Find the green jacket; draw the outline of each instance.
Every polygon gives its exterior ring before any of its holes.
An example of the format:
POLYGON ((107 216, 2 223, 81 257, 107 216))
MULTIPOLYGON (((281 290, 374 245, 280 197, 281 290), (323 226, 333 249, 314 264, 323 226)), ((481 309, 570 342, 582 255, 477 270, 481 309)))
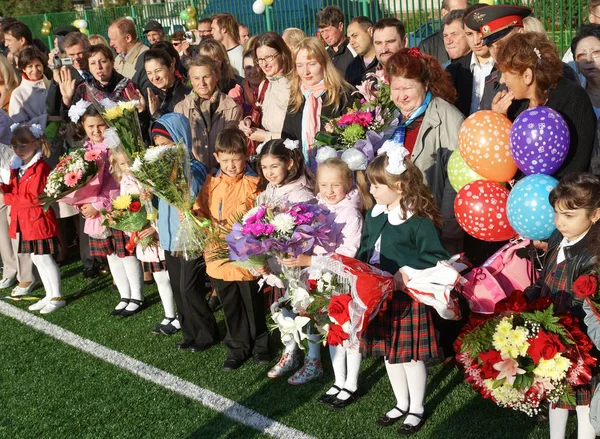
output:
MULTIPOLYGON (((448 260, 450 256, 441 244, 438 231, 429 218, 413 216, 401 224, 393 225, 388 221, 388 215, 383 213, 373 217, 372 212, 376 206, 367 212, 362 234, 360 247, 356 258, 368 263, 372 256, 375 244, 381 235, 380 268, 392 274, 405 265, 415 269, 423 269, 433 267, 439 260, 448 260)), ((389 214, 394 214, 394 209, 389 214)))

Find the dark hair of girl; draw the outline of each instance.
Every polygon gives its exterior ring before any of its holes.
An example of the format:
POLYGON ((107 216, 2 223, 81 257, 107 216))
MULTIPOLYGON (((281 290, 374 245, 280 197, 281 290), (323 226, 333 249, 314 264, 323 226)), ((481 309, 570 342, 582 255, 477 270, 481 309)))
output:
POLYGON ((257 160, 257 171, 260 178, 259 187, 263 191, 268 183, 262 171, 261 164, 262 158, 268 155, 274 156, 283 163, 286 168, 291 164, 281 185, 285 185, 298 180, 301 176, 305 177, 310 186, 312 186, 312 178, 308 172, 305 163, 301 147, 290 149, 284 145, 284 139, 275 139, 269 141, 264 144, 257 160))

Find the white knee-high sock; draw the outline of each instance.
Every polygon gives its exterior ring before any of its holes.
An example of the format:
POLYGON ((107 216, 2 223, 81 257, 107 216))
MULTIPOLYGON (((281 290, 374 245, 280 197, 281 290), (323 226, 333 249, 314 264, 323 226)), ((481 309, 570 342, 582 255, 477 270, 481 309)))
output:
POLYGON ((356 391, 358 388, 358 379, 361 365, 362 355, 358 349, 346 349, 346 381, 344 385, 345 388, 351 391, 356 391))
POLYGON ((595 439, 596 436, 594 428, 590 421, 590 405, 576 407, 577 419, 577 439, 595 439))
MULTIPOLYGON (((386 358, 385 363, 387 374, 391 384, 396 400, 398 408, 406 412, 409 408, 410 398, 406 373, 403 364, 405 363, 391 364, 386 358)), ((386 415, 391 418, 396 418, 401 416, 401 412, 395 408, 386 413, 386 415)))
POLYGON ((157 285, 158 290, 164 310, 164 314, 166 318, 175 318, 175 307, 173 293, 169 278, 168 272, 165 270, 158 272, 153 272, 153 276, 157 285))
MULTIPOLYGON (((344 388, 346 380, 346 349, 343 345, 333 346, 329 345, 329 349, 331 360, 335 378, 334 385, 342 389, 344 388)), ((332 387, 325 393, 330 394, 335 394, 340 391, 332 387)))
POLYGON ((36 266, 46 290, 46 297, 54 298, 62 296, 61 280, 60 275, 60 269, 51 255, 38 255, 32 254, 32 261, 36 266), (41 274, 43 270, 44 275, 41 274))
POLYGON ((568 409, 556 408, 550 408, 549 413, 550 435, 550 439, 565 439, 569 411, 568 409))
POLYGON ((125 269, 121 259, 114 253, 107 256, 108 265, 112 275, 114 281, 117 288, 122 299, 131 299, 131 292, 129 283, 125 269))
POLYGON ((307 356, 312 359, 316 359, 320 360, 321 356, 321 337, 319 334, 315 334, 309 333, 308 340, 309 338, 309 350, 307 356))
POLYGON ((128 257, 121 258, 129 284, 131 296, 131 299, 139 300, 143 300, 143 271, 142 266, 139 260, 134 256, 126 256, 128 257))
MULTIPOLYGON (((404 364, 403 365, 406 375, 408 386, 410 401, 409 413, 422 415, 424 412, 424 403, 426 391, 427 375, 427 370, 424 361, 412 361, 404 364)), ((412 425, 416 425, 420 423, 420 419, 414 416, 407 416, 404 423, 412 425)))

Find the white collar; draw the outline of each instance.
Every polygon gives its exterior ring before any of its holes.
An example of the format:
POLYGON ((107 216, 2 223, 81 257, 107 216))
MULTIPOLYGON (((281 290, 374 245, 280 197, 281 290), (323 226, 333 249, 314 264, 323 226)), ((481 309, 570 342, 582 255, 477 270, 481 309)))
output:
POLYGON ((401 209, 400 204, 391 210, 388 210, 386 205, 377 204, 372 208, 371 215, 373 217, 377 217, 383 213, 388 216, 388 222, 392 225, 396 226, 402 224, 412 217, 412 212, 408 212, 405 219, 401 219, 401 209))
POLYGON ((28 168, 32 166, 38 161, 39 161, 42 156, 42 152, 38 151, 30 161, 30 162, 24 165, 23 164, 23 160, 19 157, 15 155, 11 161, 10 166, 11 169, 19 169, 23 172, 25 172, 28 168))
POLYGON ((470 66, 471 71, 473 71, 474 67, 477 66, 481 67, 484 66, 492 65, 494 64, 494 60, 491 56, 484 64, 481 64, 477 56, 472 51, 472 54, 470 66))
POLYGON ((589 231, 585 233, 585 234, 576 239, 572 241, 568 241, 566 240, 568 239, 563 237, 563 239, 560 244, 560 248, 564 248, 565 247, 574 245, 582 240, 586 236, 589 231))

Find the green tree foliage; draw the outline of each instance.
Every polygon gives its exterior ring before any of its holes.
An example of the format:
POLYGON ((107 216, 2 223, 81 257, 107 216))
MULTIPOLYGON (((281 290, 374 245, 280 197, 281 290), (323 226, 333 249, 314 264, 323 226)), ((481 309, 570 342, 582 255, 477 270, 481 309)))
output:
POLYGON ((26 1, 22 0, 5 0, 0 2, 0 15, 18 17, 16 16, 50 13, 70 11, 73 9, 73 4, 71 0, 30 0, 26 1))

